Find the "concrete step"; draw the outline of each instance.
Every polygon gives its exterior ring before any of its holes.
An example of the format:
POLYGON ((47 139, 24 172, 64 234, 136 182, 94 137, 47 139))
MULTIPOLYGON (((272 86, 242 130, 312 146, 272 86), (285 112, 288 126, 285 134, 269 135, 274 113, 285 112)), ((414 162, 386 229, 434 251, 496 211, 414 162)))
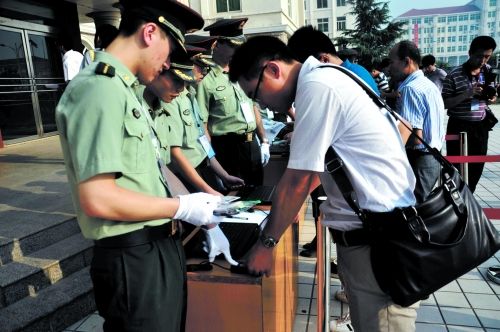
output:
POLYGON ((66 277, 55 284, 42 290, 35 295, 27 297, 7 307, 0 310, 0 329, 3 332, 20 331, 42 331, 46 332, 51 331, 60 331, 83 318, 96 310, 92 290, 92 285, 89 273, 89 267, 87 267, 66 277))
POLYGON ((69 237, 14 261, 0 267, 0 308, 8 306, 28 296, 35 296, 43 289, 84 268, 91 263, 93 242, 84 238, 80 232, 69 237))
POLYGON ((33 211, 17 210, 10 210, 1 212, 0 225, 0 267, 14 261, 18 261, 23 257, 80 232, 76 218, 62 213, 34 213, 33 211))

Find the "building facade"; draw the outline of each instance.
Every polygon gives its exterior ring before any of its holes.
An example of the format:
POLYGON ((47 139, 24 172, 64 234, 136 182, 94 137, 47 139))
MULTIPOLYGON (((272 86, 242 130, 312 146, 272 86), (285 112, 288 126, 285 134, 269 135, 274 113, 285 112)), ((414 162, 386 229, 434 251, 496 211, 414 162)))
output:
POLYGON ((433 54, 439 62, 447 63, 451 66, 456 66, 466 61, 468 57, 468 48, 472 40, 479 35, 490 35, 499 45, 500 39, 500 0, 474 0, 460 6, 426 9, 413 9, 399 16, 394 20, 404 23, 405 34, 400 38, 414 41, 423 54, 433 54))
POLYGON ((244 33, 248 36, 263 35, 263 34, 276 36, 286 42, 296 29, 304 24, 304 9, 302 0, 282 0, 278 1, 260 0, 189 0, 190 7, 200 13, 205 20, 206 27, 219 19, 226 18, 234 18, 247 17, 249 18, 244 27, 244 33))
POLYGON ((354 28, 355 20, 355 16, 351 14, 352 8, 346 0, 304 0, 305 18, 305 24, 314 26, 316 27, 327 35, 332 39, 342 36, 345 30, 354 28))

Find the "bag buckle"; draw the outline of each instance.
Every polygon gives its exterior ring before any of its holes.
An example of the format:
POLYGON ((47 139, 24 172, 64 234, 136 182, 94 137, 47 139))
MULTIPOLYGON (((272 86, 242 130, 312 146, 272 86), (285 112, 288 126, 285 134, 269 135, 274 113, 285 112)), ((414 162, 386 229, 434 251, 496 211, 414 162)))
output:
POLYGON ((334 158, 325 163, 325 168, 327 172, 331 174, 331 173, 336 172, 336 171, 344 166, 342 159, 337 157, 338 158, 334 158))
POLYGON ((443 185, 447 192, 448 191, 455 207, 456 207, 460 214, 462 214, 466 213, 466 207, 460 192, 457 187, 455 183, 451 177, 448 177, 443 185))
POLYGON ((419 242, 426 243, 430 242, 430 235, 428 230, 422 219, 418 214, 417 209, 413 206, 401 209, 401 211, 403 218, 407 223, 410 230, 413 235, 419 242))

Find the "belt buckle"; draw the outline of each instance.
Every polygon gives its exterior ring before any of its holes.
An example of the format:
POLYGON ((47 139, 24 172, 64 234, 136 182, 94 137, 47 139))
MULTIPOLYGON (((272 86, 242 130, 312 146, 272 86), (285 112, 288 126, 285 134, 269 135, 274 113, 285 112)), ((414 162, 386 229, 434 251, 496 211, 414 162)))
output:
POLYGON ((245 132, 246 138, 246 142, 251 142, 253 139, 253 132, 247 132, 246 134, 245 132))

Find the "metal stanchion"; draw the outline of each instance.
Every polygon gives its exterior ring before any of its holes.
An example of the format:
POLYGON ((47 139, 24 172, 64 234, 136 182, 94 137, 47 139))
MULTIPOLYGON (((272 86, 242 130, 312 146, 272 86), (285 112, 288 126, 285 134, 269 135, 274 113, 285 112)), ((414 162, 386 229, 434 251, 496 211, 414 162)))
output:
MULTIPOLYGON (((463 156, 468 156, 468 150, 467 133, 465 132, 460 132, 459 136, 460 136, 459 142, 460 146, 460 155, 463 156)), ((460 168, 462 177, 466 184, 468 184, 468 163, 462 163, 461 165, 460 163, 460 168)))
POLYGON ((316 226, 317 228, 317 270, 318 280, 317 313, 317 332, 328 332, 329 329, 330 296, 330 250, 331 244, 330 233, 328 229, 321 225, 321 216, 316 226))

